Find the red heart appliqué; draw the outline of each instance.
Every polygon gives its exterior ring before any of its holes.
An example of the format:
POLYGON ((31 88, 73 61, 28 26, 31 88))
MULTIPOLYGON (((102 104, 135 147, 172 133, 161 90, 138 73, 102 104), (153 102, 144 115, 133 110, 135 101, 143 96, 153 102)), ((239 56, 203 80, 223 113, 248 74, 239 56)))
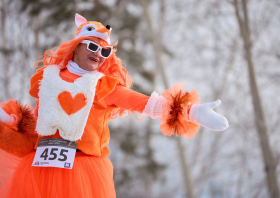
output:
POLYGON ((58 99, 61 106, 65 112, 69 115, 75 113, 81 109, 86 105, 86 98, 84 94, 83 93, 79 93, 74 96, 74 99, 71 94, 71 93, 67 91, 63 91, 58 95, 58 99))

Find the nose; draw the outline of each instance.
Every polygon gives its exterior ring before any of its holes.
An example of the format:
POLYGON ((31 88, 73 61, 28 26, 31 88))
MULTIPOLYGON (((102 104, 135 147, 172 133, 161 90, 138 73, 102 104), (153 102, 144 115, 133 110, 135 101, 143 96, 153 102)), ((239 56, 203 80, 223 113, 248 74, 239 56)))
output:
POLYGON ((98 52, 95 52, 98 57, 101 57, 101 49, 100 48, 96 51, 98 52))

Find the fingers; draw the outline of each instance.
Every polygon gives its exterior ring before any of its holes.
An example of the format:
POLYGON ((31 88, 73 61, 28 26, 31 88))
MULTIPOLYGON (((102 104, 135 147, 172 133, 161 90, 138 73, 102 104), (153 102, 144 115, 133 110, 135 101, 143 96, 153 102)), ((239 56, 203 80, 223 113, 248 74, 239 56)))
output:
POLYGON ((225 117, 219 114, 212 110, 211 111, 205 112, 203 116, 200 119, 198 123, 207 128, 214 131, 222 131, 226 130, 229 126, 228 121, 225 117))
POLYGON ((225 123, 224 121, 224 125, 221 130, 224 131, 222 130, 226 130, 229 126, 228 120, 224 117, 225 123))
POLYGON ((212 130, 217 131, 222 131, 226 130, 229 126, 228 120, 223 116, 219 114, 218 115, 215 111, 214 115, 215 113, 214 117, 216 118, 213 119, 213 123, 215 123, 212 129, 212 130))
POLYGON ((221 100, 217 100, 217 101, 210 103, 209 104, 209 108, 213 109, 217 107, 221 104, 221 100))

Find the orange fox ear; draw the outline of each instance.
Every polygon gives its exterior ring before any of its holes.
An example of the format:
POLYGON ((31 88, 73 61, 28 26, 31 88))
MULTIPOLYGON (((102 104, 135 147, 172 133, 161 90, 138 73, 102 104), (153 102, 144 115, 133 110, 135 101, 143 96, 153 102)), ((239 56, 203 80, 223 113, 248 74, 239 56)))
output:
POLYGON ((87 23, 87 20, 82 16, 77 13, 76 12, 75 19, 75 23, 78 28, 81 24, 87 23))

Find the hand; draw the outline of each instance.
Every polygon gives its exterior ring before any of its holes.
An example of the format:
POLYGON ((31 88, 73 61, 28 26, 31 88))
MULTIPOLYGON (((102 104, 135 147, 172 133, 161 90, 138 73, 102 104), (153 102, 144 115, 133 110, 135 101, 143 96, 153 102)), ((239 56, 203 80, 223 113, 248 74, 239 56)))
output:
POLYGON ((222 101, 218 100, 217 101, 209 103, 204 104, 200 104, 196 105, 197 104, 192 105, 190 112, 190 120, 194 121, 207 128, 216 131, 222 131, 228 128, 229 127, 227 119, 224 117, 215 112, 213 109, 217 107, 222 103, 220 102, 222 101))
POLYGON ((3 122, 1 123, 6 124, 11 123, 15 121, 15 117, 6 113, 4 110, 3 111, 1 107, 0 109, 0 122, 3 122))

